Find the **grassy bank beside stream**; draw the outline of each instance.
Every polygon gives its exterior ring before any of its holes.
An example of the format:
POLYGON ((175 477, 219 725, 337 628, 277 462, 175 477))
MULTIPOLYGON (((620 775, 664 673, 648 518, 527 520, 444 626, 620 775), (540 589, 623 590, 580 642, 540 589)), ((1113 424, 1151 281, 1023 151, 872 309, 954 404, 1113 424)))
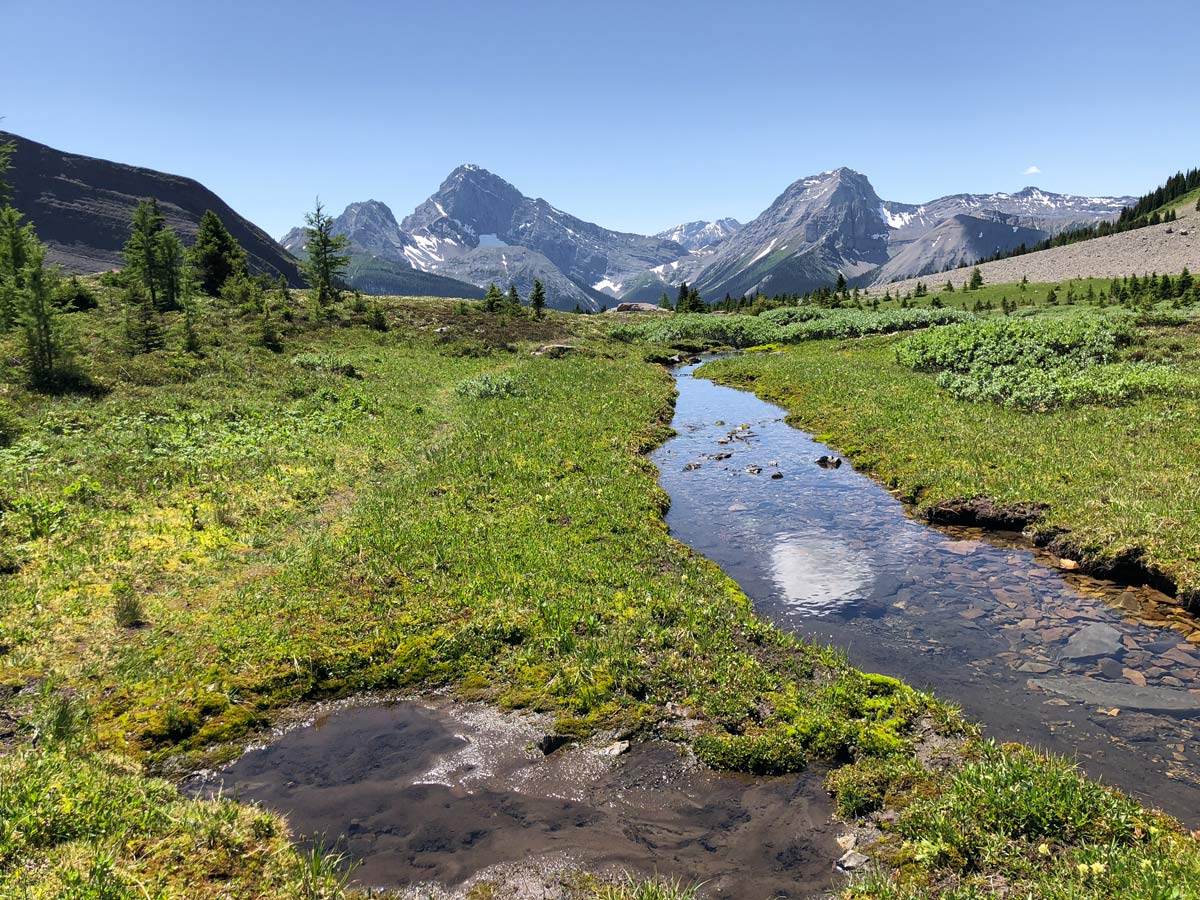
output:
MULTIPOLYGON (((955 745, 972 732, 946 705, 891 679, 858 673, 835 651, 796 640, 757 620, 746 597, 715 566, 671 540, 661 519, 666 500, 643 453, 667 437, 673 387, 668 373, 643 361, 643 347, 609 341, 597 319, 552 314, 546 321, 484 313, 478 305, 436 300, 380 300, 382 317, 346 306, 333 323, 308 321, 304 307, 279 311, 282 348, 262 346, 259 315, 212 303, 199 311, 199 352, 183 352, 179 314, 164 316, 167 349, 131 357, 124 349, 118 300, 102 291, 99 309, 70 316, 91 386, 87 394, 45 395, 24 390, 16 341, 1 347, 6 382, 0 462, 0 548, 6 573, 0 583, 0 897, 29 898, 337 898, 343 878, 329 859, 292 850, 280 818, 236 803, 187 801, 155 776, 227 758, 244 736, 292 703, 377 689, 451 687, 464 697, 552 712, 560 735, 583 738, 598 729, 678 738, 713 766, 765 773, 795 771, 814 759, 841 766, 830 785, 847 815, 905 808, 889 830, 883 858, 901 871, 895 896, 975 896, 996 879, 1049 896, 1190 896, 1200 889, 1200 852, 1177 825, 1032 753, 968 743, 968 765, 935 771, 917 753, 935 734, 955 745), (567 340, 577 348, 564 354, 530 355, 542 343, 567 340), (684 728, 669 705, 680 704, 698 725, 684 728)), ((667 896, 636 886, 586 889, 610 898, 667 896)), ((872 878, 847 896, 880 896, 872 878)))
MULTIPOLYGON (((905 338, 888 337, 806 343, 777 354, 753 354, 712 363, 702 373, 721 382, 744 387, 787 408, 791 422, 812 433, 924 510, 962 498, 987 498, 1002 506, 1043 505, 1046 511, 1034 528, 1049 536, 1059 535, 1059 549, 1100 565, 1133 561, 1160 571, 1176 584, 1185 600, 1200 593, 1200 486, 1195 478, 1200 440, 1200 333, 1190 326, 1142 329, 1131 356, 1170 367, 1145 365, 1130 371, 1171 378, 1161 388, 1140 395, 1135 391, 1120 404, 1086 402, 1037 412, 959 396, 990 396, 1000 381, 993 377, 982 390, 967 376, 948 381, 898 363, 897 350, 905 338)), ((1030 391, 1038 376, 1014 368, 1013 397, 1030 391)))

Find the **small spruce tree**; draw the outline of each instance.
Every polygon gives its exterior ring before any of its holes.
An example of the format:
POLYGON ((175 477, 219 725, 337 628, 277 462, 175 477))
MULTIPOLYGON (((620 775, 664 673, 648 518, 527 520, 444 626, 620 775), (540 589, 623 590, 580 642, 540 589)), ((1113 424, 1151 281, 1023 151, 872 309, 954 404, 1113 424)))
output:
POLYGON ((247 260, 245 251, 227 229, 215 212, 207 209, 201 218, 195 243, 188 252, 188 260, 200 290, 210 296, 218 296, 221 288, 229 277, 246 271, 247 260))
POLYGON ((544 314, 544 310, 546 303, 546 296, 544 287, 541 281, 535 277, 530 295, 530 305, 536 318, 542 318, 544 314))
POLYGON ((494 282, 489 284, 485 293, 484 304, 484 310, 490 313, 498 311, 504 301, 504 295, 494 282))
POLYGON ((306 214, 304 275, 313 293, 314 316, 319 319, 328 318, 332 312, 332 304, 340 297, 340 285, 350 260, 346 252, 349 246, 349 238, 344 234, 335 234, 335 219, 325 213, 319 197, 315 201, 314 210, 306 214))

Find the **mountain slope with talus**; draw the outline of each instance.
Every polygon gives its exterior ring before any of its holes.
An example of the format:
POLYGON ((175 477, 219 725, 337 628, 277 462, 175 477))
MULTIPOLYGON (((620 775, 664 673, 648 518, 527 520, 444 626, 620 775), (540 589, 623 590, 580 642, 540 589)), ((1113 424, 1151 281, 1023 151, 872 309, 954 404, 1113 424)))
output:
POLYGON ((246 251, 251 271, 286 277, 294 287, 302 284, 297 261, 259 228, 233 210, 223 199, 193 179, 120 163, 64 152, 19 136, 0 132, 0 141, 12 140, 16 146, 8 179, 12 187, 12 204, 34 225, 41 240, 46 243, 48 259, 70 273, 84 274, 120 267, 134 209, 141 200, 156 197, 165 220, 189 246, 194 240, 202 214, 211 208, 246 251))
POLYGON ((718 246, 714 256, 697 275, 694 285, 706 298, 714 299, 726 294, 801 292, 835 282, 840 272, 848 279, 874 270, 888 261, 888 229, 881 212, 882 202, 865 176, 846 167, 795 181, 765 211, 718 246))

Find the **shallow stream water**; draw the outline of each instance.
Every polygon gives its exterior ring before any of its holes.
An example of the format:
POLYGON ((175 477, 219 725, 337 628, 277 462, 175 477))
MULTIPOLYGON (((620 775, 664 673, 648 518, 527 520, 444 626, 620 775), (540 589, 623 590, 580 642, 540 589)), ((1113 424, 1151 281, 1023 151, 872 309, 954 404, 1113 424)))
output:
POLYGON ((694 377, 695 365, 675 370, 679 392, 673 425, 678 433, 652 456, 672 503, 666 520, 674 536, 721 565, 753 599, 760 614, 791 631, 845 648, 854 665, 900 678, 958 703, 996 739, 1021 741, 1076 758, 1087 772, 1183 819, 1194 827, 1200 823, 1200 758, 1192 732, 1200 711, 1200 647, 1187 642, 1157 610, 1170 609, 1171 600, 1149 588, 1127 588, 1057 570, 1054 559, 1029 547, 1018 535, 985 535, 980 529, 935 529, 911 519, 901 501, 846 463, 833 470, 817 466, 816 459, 834 452, 784 422, 784 411, 746 392, 694 377))
MULTIPOLYGON (((718 563, 753 598, 760 614, 794 632, 842 647, 860 668, 890 674, 959 704, 995 738, 1021 741, 1076 758, 1085 770, 1196 826, 1200 821, 1200 763, 1191 733, 1200 711, 1200 651, 1171 626, 1172 600, 1148 588, 1126 588, 1061 571, 1016 535, 985 535, 978 529, 934 529, 911 519, 900 501, 848 464, 824 469, 814 461, 832 451, 785 423, 782 410, 747 393, 694 377, 690 366, 677 369, 676 435, 652 456, 672 503, 667 520, 674 536, 718 563)), ((287 813, 294 833, 343 848, 361 864, 354 876, 363 885, 411 889, 405 896, 444 897, 443 889, 522 866, 505 884, 509 894, 532 871, 529 896, 539 896, 555 871, 638 872, 706 882, 706 897, 819 897, 836 882, 833 862, 841 853, 819 770, 781 778, 751 778, 705 771, 670 744, 645 744, 613 750, 592 742, 544 754, 535 746, 553 727, 549 718, 429 698, 385 705, 338 706, 248 752, 226 770, 188 785, 193 793, 226 792, 287 813)))

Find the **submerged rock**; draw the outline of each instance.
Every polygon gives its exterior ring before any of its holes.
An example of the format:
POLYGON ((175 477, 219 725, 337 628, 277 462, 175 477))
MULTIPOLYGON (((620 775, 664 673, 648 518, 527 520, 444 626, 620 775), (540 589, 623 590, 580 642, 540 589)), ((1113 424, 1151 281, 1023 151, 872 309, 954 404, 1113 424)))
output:
POLYGON ((816 464, 821 467, 827 469, 837 469, 842 465, 842 461, 840 457, 834 456, 822 455, 816 460, 816 464))
POLYGON ((1165 714, 1189 716, 1200 715, 1200 696, 1189 691, 1170 688, 1140 686, 1122 682, 1105 682, 1081 676, 1058 676, 1032 680, 1033 684, 1038 688, 1091 705, 1165 714))
POLYGON ((1101 623, 1093 623, 1078 630, 1069 640, 1059 655, 1061 659, 1080 660, 1112 655, 1122 650, 1121 633, 1114 627, 1101 623))

